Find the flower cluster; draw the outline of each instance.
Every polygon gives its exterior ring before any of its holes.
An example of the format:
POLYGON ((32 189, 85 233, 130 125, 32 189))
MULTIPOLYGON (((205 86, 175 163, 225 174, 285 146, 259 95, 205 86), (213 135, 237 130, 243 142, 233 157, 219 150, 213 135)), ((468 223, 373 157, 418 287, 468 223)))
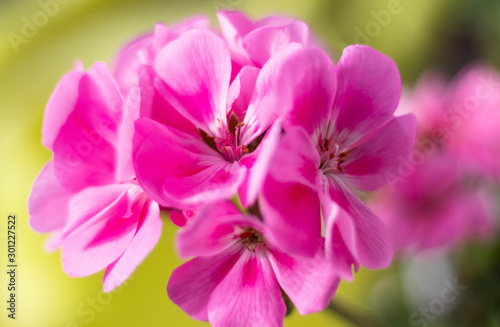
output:
POLYGON ((497 132, 500 102, 500 74, 491 67, 476 64, 463 69, 449 85, 443 76, 436 73, 428 73, 421 78, 414 90, 402 99, 398 112, 412 112, 416 115, 419 125, 415 149, 408 160, 400 160, 401 165, 392 177, 388 187, 380 190, 372 203, 373 208, 387 225, 396 249, 402 253, 412 253, 452 247, 471 237, 487 239, 495 232, 495 205, 491 195, 500 175, 498 160, 500 153, 497 132))
POLYGON ((332 298, 341 278, 351 280, 361 265, 373 269, 387 267, 392 259, 392 245, 384 225, 356 194, 357 190, 371 191, 387 182, 386 175, 399 167, 398 157, 409 158, 416 133, 416 120, 412 114, 394 116, 402 92, 398 69, 391 59, 367 46, 347 46, 336 66, 314 40, 305 23, 275 15, 255 22, 236 12, 219 12, 220 32, 211 30, 207 18, 196 18, 171 28, 158 24, 153 32, 130 43, 118 55, 112 71, 102 62, 85 71, 80 64, 60 81, 47 106, 43 126, 43 144, 53 152, 53 160, 47 164, 36 181, 29 202, 30 224, 36 231, 53 233, 48 246, 52 249, 62 248, 63 270, 72 277, 86 276, 106 268, 103 283, 105 291, 110 291, 125 281, 157 243, 161 233, 160 209, 169 211, 172 222, 181 227, 177 241, 180 257, 195 257, 172 272, 167 288, 168 296, 193 318, 208 321, 215 326, 281 326, 286 312, 284 297, 290 299, 302 315, 324 309, 332 298))

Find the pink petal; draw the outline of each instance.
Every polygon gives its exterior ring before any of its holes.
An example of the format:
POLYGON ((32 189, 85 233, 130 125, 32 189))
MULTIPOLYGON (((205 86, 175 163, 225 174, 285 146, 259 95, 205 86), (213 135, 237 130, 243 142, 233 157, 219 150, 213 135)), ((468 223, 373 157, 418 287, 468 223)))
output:
POLYGON ((193 256, 209 256, 217 254, 227 248, 240 239, 235 239, 236 235, 236 229, 239 227, 252 227, 261 232, 264 228, 258 219, 252 216, 243 216, 234 204, 226 200, 211 203, 200 210, 194 219, 179 235, 177 242, 179 253, 182 258, 193 256))
POLYGON ((147 119, 141 118, 136 123, 136 136, 134 140, 135 148, 135 167, 138 181, 149 197, 167 207, 172 206, 186 209, 195 208, 204 203, 218 199, 230 197, 234 195, 246 172, 245 168, 239 166, 238 162, 229 163, 218 153, 200 140, 176 130, 147 119))
POLYGON ((313 257, 296 257, 277 251, 270 251, 269 259, 281 287, 292 301, 302 315, 320 311, 327 307, 333 296, 339 284, 340 280, 335 271, 335 267, 329 262, 325 260, 325 251, 321 246, 313 257))
POLYGON ((133 86, 137 86, 139 82, 140 71, 143 64, 145 64, 140 56, 140 52, 152 44, 153 40, 153 35, 150 33, 140 37, 134 40, 125 46, 116 57, 113 69, 113 73, 118 83, 123 94, 127 95, 129 93, 133 86))
POLYGON ((115 81, 105 64, 97 62, 81 79, 78 90, 79 94, 78 99, 73 111, 69 116, 66 122, 61 128, 58 135, 53 144, 55 174, 61 184, 70 191, 78 191, 86 187, 111 183, 115 181, 117 134, 117 129, 122 117, 123 101, 115 81))
POLYGON ((104 292, 108 292, 121 285, 133 272, 137 267, 153 249, 159 240, 161 235, 162 227, 162 221, 160 217, 160 212, 158 204, 152 201, 147 201, 144 206, 140 219, 136 233, 125 251, 116 261, 109 265, 103 278, 103 288, 104 292))
POLYGON ((304 129, 298 126, 294 126, 286 131, 284 135, 281 139, 276 149, 276 153, 273 158, 271 164, 271 171, 272 175, 275 180, 283 183, 290 182, 300 183, 317 191, 321 184, 322 172, 318 169, 320 165, 320 158, 317 150, 311 139, 304 129))
POLYGON ((365 142, 350 152, 342 166, 344 171, 340 176, 343 181, 350 185, 363 190, 370 191, 375 189, 387 183, 389 174, 397 172, 401 165, 408 161, 408 158, 413 149, 416 133, 417 123, 414 114, 409 114, 402 116, 393 118, 365 142))
POLYGON ((259 145, 256 150, 240 159, 240 164, 248 169, 248 172, 238 190, 238 194, 241 202, 244 207, 248 207, 254 204, 265 180, 272 160, 274 160, 276 147, 278 146, 281 135, 281 119, 278 119, 270 128, 259 145))
POLYGON ((187 32, 163 48, 155 61, 155 70, 166 85, 163 95, 179 112, 208 134, 212 136, 219 136, 219 127, 227 125, 226 112, 226 105, 227 95, 231 73, 231 61, 229 51, 223 40, 214 34, 206 31, 193 30, 187 32))
POLYGON ((236 246, 214 256, 208 257, 197 257, 180 266, 173 271, 168 282, 167 290, 169 298, 183 310, 193 318, 199 320, 208 321, 208 314, 207 310, 212 293, 222 279, 224 279, 238 259, 241 247, 236 246))
POLYGON ((84 76, 84 72, 79 69, 78 70, 72 71, 63 76, 63 77, 56 87, 46 107, 44 115, 42 130, 42 144, 52 150, 53 148, 53 144, 57 137, 61 128, 64 124, 75 107, 78 100, 78 86, 82 77, 84 76))
POLYGON ((243 45, 249 57, 257 66, 261 67, 274 55, 291 43, 297 43, 305 46, 308 42, 309 36, 309 31, 307 25, 299 21, 283 26, 268 26, 256 29, 247 34, 243 39, 243 45))
POLYGON ((317 48, 311 49, 303 49, 298 52, 294 62, 287 74, 287 81, 282 84, 289 87, 283 91, 289 97, 287 102, 282 103, 286 106, 287 110, 284 120, 285 129, 292 126, 301 126, 311 135, 324 127, 326 123, 332 119, 331 114, 336 86, 335 68, 333 64, 326 54, 317 48))
POLYGON ((208 306, 208 312, 209 320, 213 326, 221 327, 244 326, 282 326, 285 313, 286 313, 286 307, 279 289, 278 282, 265 252, 254 253, 249 251, 243 251, 238 260, 227 274, 220 282, 212 293, 208 306))
POLYGON ((276 181, 269 175, 262 189, 262 194, 259 200, 259 206, 266 225, 270 233, 279 245, 279 248, 287 253, 305 255, 311 255, 315 253, 318 247, 318 240, 321 235, 321 225, 320 206, 317 191, 311 189, 298 183, 280 183, 276 181))
POLYGON ((125 103, 122 123, 119 129, 117 168, 117 180, 121 182, 130 181, 135 177, 135 173, 133 165, 132 155, 133 147, 134 123, 140 116, 140 91, 139 87, 132 87, 125 103))
POLYGON ((401 91, 401 81, 397 67, 391 59, 367 46, 354 45, 345 48, 337 66, 337 90, 334 105, 334 111, 338 114, 336 122, 337 131, 340 135, 345 134, 344 145, 353 144, 374 129, 386 123, 392 116, 399 102, 401 91))
POLYGON ((45 250, 49 252, 53 252, 57 250, 62 246, 63 238, 63 231, 64 230, 60 229, 50 235, 50 236, 44 245, 45 250))
POLYGON ((296 21, 295 20, 291 18, 284 16, 276 15, 272 15, 261 19, 255 23, 255 27, 257 28, 266 27, 275 27, 284 26, 290 24, 291 24, 296 21))
POLYGON ((231 112, 235 114, 236 118, 241 122, 244 118, 252 96, 259 71, 259 69, 254 67, 248 66, 244 66, 235 78, 231 84, 228 95, 228 108, 227 112, 231 112))
POLYGON ((331 256, 329 252, 336 242, 332 238, 336 234, 330 229, 334 226, 337 226, 347 248, 350 252, 353 258, 362 265, 368 268, 373 269, 385 268, 390 264, 393 254, 393 250, 391 241, 385 226, 365 204, 358 198, 341 182, 334 177, 329 177, 326 182, 328 186, 327 193, 320 192, 323 216, 329 229, 326 240, 326 249, 327 255, 331 256), (343 214, 341 210, 336 209, 336 203, 348 214, 343 214), (335 225, 330 221, 334 219, 335 225))
POLYGON ((53 162, 49 162, 44 167, 34 183, 28 202, 29 213, 30 217, 30 225, 35 231, 44 233, 54 231, 63 228, 66 222, 69 211, 69 203, 73 194, 62 187, 56 178, 54 173, 53 162))
POLYGON ((70 209, 64 229, 63 237, 67 236, 86 222, 103 211, 107 210, 106 208, 117 205, 119 199, 126 198, 125 194, 127 193, 130 188, 130 184, 122 183, 124 184, 112 184, 101 186, 87 188, 74 195, 69 205, 70 209), (88 204, 92 202, 92 206, 88 204))
POLYGON ((236 54, 241 56, 246 57, 246 53, 243 47, 243 37, 251 31, 254 27, 253 22, 249 20, 246 16, 238 12, 234 11, 218 11, 217 16, 222 33, 225 39, 228 44, 230 50, 236 54))
POLYGON ((169 213, 169 217, 174 224, 179 227, 183 227, 187 224, 188 220, 182 211, 175 210, 171 210, 169 213))
POLYGON ((217 254, 234 243, 234 233, 235 229, 238 225, 234 220, 242 217, 240 212, 230 201, 219 201, 206 206, 199 211, 194 221, 185 228, 179 235, 177 240, 177 244, 179 255, 183 258, 194 256, 209 256, 217 254))
POLYGON ((352 252, 347 246, 337 224, 338 221, 348 220, 351 219, 345 211, 336 204, 328 200, 321 203, 324 214, 328 214, 325 228, 326 246, 327 244, 326 252, 326 256, 339 275, 339 276, 348 281, 353 281, 353 271, 352 267, 354 267, 354 272, 359 271, 359 263, 356 257, 354 259, 352 252))
MULTIPOLYGON (((242 128, 242 135, 241 142, 246 145, 266 130, 272 124, 275 119, 296 107, 314 106, 320 109, 329 110, 328 103, 332 103, 330 91, 334 93, 334 85, 332 81, 333 73, 329 77, 328 73, 333 66, 328 64, 328 59, 324 53, 317 49, 305 49, 297 44, 290 44, 268 61, 261 70, 257 78, 254 95, 251 101, 244 120, 246 125, 242 128), (321 73, 320 77, 326 77, 318 82, 317 73, 321 73)), ((309 116, 311 107, 307 107, 309 116)), ((311 119, 307 118, 306 124, 311 119)), ((305 117, 305 114, 300 116, 305 117)))
POLYGON ((165 85, 160 80, 156 79, 153 71, 149 67, 145 67, 141 73, 141 78, 140 82, 141 90, 140 98, 141 104, 141 117, 149 118, 167 126, 170 126, 199 138, 199 132, 194 124, 183 116, 169 103, 164 99, 159 90, 165 89, 165 85))
POLYGON ((63 243, 62 259, 63 263, 63 269, 70 277, 80 277, 89 275, 101 270, 113 262, 123 253, 130 243, 136 232, 143 205, 136 206, 132 217, 124 218, 117 213, 116 209, 122 201, 129 201, 127 189, 127 185, 120 185, 121 189, 125 189, 118 198, 103 209, 94 214, 98 210, 83 207, 84 202, 89 207, 96 205, 93 201, 100 195, 106 195, 107 191, 114 194, 110 187, 104 187, 88 188, 73 198, 70 205, 70 217, 74 223, 72 228, 68 228, 63 243))

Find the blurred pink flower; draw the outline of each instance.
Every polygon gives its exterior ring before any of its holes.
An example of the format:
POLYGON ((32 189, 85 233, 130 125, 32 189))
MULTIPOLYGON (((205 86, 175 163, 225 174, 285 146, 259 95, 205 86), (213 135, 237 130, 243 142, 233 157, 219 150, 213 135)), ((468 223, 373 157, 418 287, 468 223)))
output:
POLYGON ((29 201, 30 224, 37 232, 55 232, 56 236, 51 243, 52 250, 62 245, 63 270, 70 276, 75 277, 86 276, 106 268, 103 285, 105 291, 110 291, 125 281, 156 244, 160 237, 162 224, 158 204, 148 199, 135 180, 131 157, 131 136, 134 113, 140 108, 124 100, 114 79, 104 63, 97 63, 86 73, 80 67, 64 76, 56 88, 46 108, 43 126, 43 144, 53 152, 53 160, 47 164, 35 182, 29 201))
POLYGON ((421 78, 412 92, 407 94, 397 112, 414 112, 419 121, 418 136, 415 148, 409 160, 400 163, 405 166, 391 183, 391 188, 381 190, 374 199, 372 206, 388 226, 395 245, 399 252, 412 252, 455 246, 467 238, 474 237, 487 238, 494 230, 494 203, 489 197, 492 176, 498 176, 499 168, 496 158, 500 155, 497 139, 498 118, 500 99, 500 77, 494 70, 476 65, 464 69, 448 86, 441 75, 428 73, 421 78))
POLYGON ((400 78, 396 65, 387 57, 366 46, 351 46, 346 48, 336 68, 324 54, 318 50, 308 52, 309 56, 289 74, 289 78, 295 82, 290 89, 284 90, 282 100, 287 110, 283 123, 285 133, 272 160, 271 176, 265 182, 260 203, 260 208, 267 224, 279 232, 277 236, 282 248, 288 252, 306 254, 314 253, 321 233, 321 211, 326 227, 326 255, 344 278, 352 279, 352 265, 358 270, 360 264, 370 268, 381 268, 389 265, 392 257, 392 245, 384 225, 348 187, 364 190, 372 190, 386 183, 386 173, 398 167, 399 157, 406 158, 412 150, 417 122, 411 114, 395 118, 393 114, 400 98, 400 78))
POLYGON ((477 191, 474 186, 469 184, 463 171, 457 163, 457 157, 444 154, 436 154, 426 159, 426 163, 420 166, 392 191, 388 189, 381 190, 376 196, 371 206, 387 225, 395 247, 399 253, 410 252, 416 252, 454 246, 470 236, 486 237, 492 234, 494 208, 494 204, 484 191, 477 191))
POLYGON ((195 258, 175 269, 170 278, 167 289, 170 298, 193 318, 210 322, 214 326, 282 326, 286 308, 280 289, 291 299, 301 315, 319 311, 325 308, 335 293, 340 280, 336 275, 334 267, 324 259, 324 252, 321 246, 314 257, 300 257, 287 254, 273 240, 272 231, 255 216, 241 214, 231 202, 221 201, 206 206, 180 234, 178 238, 178 248, 182 257, 196 256, 195 258))
POLYGON ((474 65, 464 69, 450 86, 451 90, 443 115, 450 131, 449 148, 469 170, 473 170, 480 174, 485 174, 486 178, 493 177, 496 183, 500 183, 500 137, 499 133, 500 119, 500 73, 492 67, 474 65))

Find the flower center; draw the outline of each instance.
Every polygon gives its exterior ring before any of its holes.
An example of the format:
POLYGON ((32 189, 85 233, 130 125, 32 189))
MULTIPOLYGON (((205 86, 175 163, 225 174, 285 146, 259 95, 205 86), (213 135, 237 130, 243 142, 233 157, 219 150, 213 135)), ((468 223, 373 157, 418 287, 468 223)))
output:
POLYGON ((266 245, 263 238, 262 234, 256 230, 250 227, 243 227, 239 233, 238 236, 239 240, 238 241, 245 245, 247 250, 253 252, 255 252, 263 247, 267 246, 266 245))
POLYGON ((219 137, 213 138, 205 134, 200 132, 202 137, 208 145, 215 149, 224 156, 227 161, 230 162, 238 161, 244 154, 249 152, 248 147, 243 144, 240 144, 241 135, 240 129, 245 125, 243 122, 239 123, 233 119, 231 119, 229 128, 222 126, 219 127, 219 137))
POLYGON ((320 163, 319 169, 321 169, 325 175, 333 173, 344 172, 342 165, 345 161, 345 159, 352 150, 346 151, 342 151, 337 143, 338 142, 332 142, 327 139, 323 139, 318 142, 317 148, 320 155, 321 162, 320 163))

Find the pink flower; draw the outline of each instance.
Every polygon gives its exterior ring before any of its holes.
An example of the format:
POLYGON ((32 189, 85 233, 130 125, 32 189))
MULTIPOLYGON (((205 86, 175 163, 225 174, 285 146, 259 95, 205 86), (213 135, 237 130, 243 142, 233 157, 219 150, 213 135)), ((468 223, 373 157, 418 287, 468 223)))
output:
POLYGON ((498 159, 500 155, 500 137, 498 133, 498 129, 500 118, 500 74, 495 68, 476 64, 462 70, 450 86, 450 94, 446 99, 447 103, 442 112, 449 131, 448 147, 468 168, 499 184, 500 181, 500 164, 498 159))
POLYGON ((493 202, 487 195, 493 176, 498 176, 498 165, 496 161, 500 149, 497 141, 497 109, 500 104, 500 78, 495 71, 481 66, 475 65, 465 69, 449 84, 438 74, 425 74, 397 109, 401 112, 414 112, 419 122, 418 137, 414 151, 409 161, 406 161, 404 176, 396 176, 389 189, 381 190, 371 205, 387 225, 396 248, 400 252, 412 252, 433 250, 439 248, 450 248, 471 237, 488 238, 495 229, 493 202))
POLYGON ((272 150, 280 131, 279 127, 270 128, 281 113, 283 99, 281 94, 282 84, 287 84, 289 72, 306 50, 294 43, 275 55, 260 69, 248 66, 243 68, 231 83, 231 59, 229 50, 221 37, 206 31, 190 30, 164 47, 155 60, 155 72, 162 80, 157 85, 166 102, 170 104, 186 119, 195 125, 200 132, 193 135, 153 119, 141 118, 136 123, 134 161, 138 181, 151 198, 163 205, 186 209, 195 208, 206 202, 233 196, 241 185, 244 204, 254 202, 260 183, 251 181, 263 179, 266 167, 254 165, 258 156, 267 157, 272 150))
POLYGON ((65 75, 55 90, 46 108, 43 127, 43 144, 53 152, 53 160, 47 164, 35 182, 29 201, 30 224, 37 232, 56 232, 56 237, 51 243, 52 248, 62 246, 63 269, 69 276, 76 277, 86 276, 106 268, 103 285, 105 291, 110 291, 126 280, 159 240, 162 224, 159 214, 159 205, 148 198, 136 182, 131 159, 131 127, 139 108, 132 103, 123 100, 116 82, 104 63, 97 63, 86 73, 80 67, 65 75))
POLYGON ((118 55, 115 62, 113 73, 123 93, 128 94, 133 91, 130 95, 130 99, 140 104, 140 117, 146 117, 160 122, 165 125, 174 127, 186 133, 198 136, 198 131, 194 125, 175 110, 160 94, 158 90, 162 83, 155 72, 153 67, 156 57, 165 46, 182 35, 186 32, 194 29, 199 30, 209 30, 209 20, 205 17, 198 17, 186 21, 171 28, 159 23, 155 27, 154 32, 139 38, 129 43, 118 55), (132 88, 138 86, 140 88, 132 88))
POLYGON ((326 255, 344 278, 352 279, 351 264, 357 270, 360 264, 370 268, 379 268, 389 266, 392 256, 392 245, 384 225, 350 189, 354 188, 370 191, 386 183, 386 174, 399 166, 399 157, 407 158, 412 148, 417 124, 412 115, 393 117, 400 95, 400 78, 396 65, 387 57, 366 46, 351 46, 346 48, 336 68, 321 51, 311 51, 309 59, 297 64, 289 77, 297 82, 281 93, 287 113, 283 123, 285 133, 278 146, 270 169, 271 173, 265 182, 260 201, 260 208, 268 225, 279 232, 276 236, 282 247, 291 253, 311 254, 315 251, 321 232, 321 211, 326 225, 326 255))
POLYGON ((322 310, 326 307, 333 296, 339 282, 332 266, 325 261, 322 246, 314 257, 299 257, 286 254, 273 239, 272 231, 256 217, 251 215, 242 215, 231 202, 221 201, 209 205, 201 210, 193 222, 180 233, 178 240, 179 251, 182 257, 197 256, 176 269, 172 274, 167 287, 169 297, 194 319, 209 321, 214 326, 282 326, 286 308, 280 288, 293 302, 301 315, 322 310))
POLYGON ((425 164, 416 167, 415 171, 403 181, 397 184, 395 190, 383 189, 378 192, 371 206, 379 215, 387 225, 395 247, 400 253, 417 252, 446 247, 450 248, 467 238, 474 237, 484 238, 490 236, 493 230, 494 203, 489 199, 484 191, 479 191, 467 181, 467 177, 456 158, 451 155, 443 153, 436 153, 426 159, 425 164))

